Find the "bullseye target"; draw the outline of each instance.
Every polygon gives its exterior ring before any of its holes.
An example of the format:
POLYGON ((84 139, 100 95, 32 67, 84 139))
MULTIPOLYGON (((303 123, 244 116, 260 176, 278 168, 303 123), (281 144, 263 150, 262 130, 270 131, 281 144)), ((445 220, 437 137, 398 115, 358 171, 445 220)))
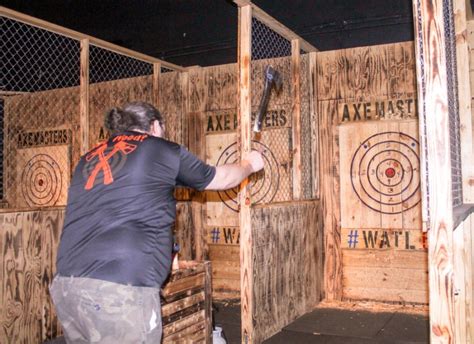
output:
MULTIPOLYGON (((253 204, 268 203, 272 201, 278 189, 280 178, 277 159, 267 145, 257 141, 252 141, 252 150, 256 150, 261 152, 264 160, 264 169, 252 175, 249 180, 249 185, 253 204)), ((240 163, 240 154, 236 141, 223 150, 217 161, 216 166, 236 163, 240 163)), ((228 208, 236 212, 239 210, 238 197, 239 187, 223 191, 218 191, 219 198, 228 208)))
POLYGON ((382 132, 369 137, 357 149, 352 158, 350 170, 352 188, 364 205, 375 211, 386 214, 397 214, 412 208, 420 202, 420 188, 419 167, 420 163, 418 154, 419 144, 417 140, 406 134, 399 132, 382 132))
POLYGON ((63 176, 58 162, 51 156, 47 154, 36 154, 26 164, 23 169, 21 180, 23 198, 30 207, 40 206, 49 206, 56 205, 63 191, 63 176))

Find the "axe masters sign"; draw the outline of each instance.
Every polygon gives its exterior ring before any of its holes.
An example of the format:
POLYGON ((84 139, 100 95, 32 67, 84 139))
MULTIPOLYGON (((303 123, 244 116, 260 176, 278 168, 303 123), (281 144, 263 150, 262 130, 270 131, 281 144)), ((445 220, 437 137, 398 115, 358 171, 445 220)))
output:
POLYGON ((338 106, 338 119, 339 123, 357 122, 375 120, 392 120, 413 119, 417 119, 417 106, 416 99, 412 98, 402 98, 398 99, 392 99, 372 101, 345 103, 340 103, 338 106))

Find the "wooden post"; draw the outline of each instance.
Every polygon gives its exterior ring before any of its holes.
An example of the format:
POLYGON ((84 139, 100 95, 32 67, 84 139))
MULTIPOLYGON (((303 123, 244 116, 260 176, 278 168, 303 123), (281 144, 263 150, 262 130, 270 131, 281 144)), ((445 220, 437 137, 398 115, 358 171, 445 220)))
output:
POLYGON ((319 124, 318 126, 319 121, 317 111, 317 85, 316 54, 314 51, 309 54, 309 71, 310 77, 309 84, 310 90, 309 94, 310 108, 311 137, 311 151, 312 157, 311 161, 312 181, 312 198, 319 199, 319 162, 319 124))
POLYGON ((453 343, 455 339, 455 320, 453 272, 453 221, 451 183, 451 173, 447 77, 445 47, 443 1, 439 0, 414 0, 415 42, 417 70, 418 102, 420 137, 421 172, 423 221, 427 223, 429 255, 430 324, 431 342, 436 343, 453 343))
POLYGON ((81 39, 80 46, 80 139, 81 137, 80 149, 81 155, 85 154, 89 149, 89 39, 81 39))
POLYGON ((302 175, 301 152, 301 126, 300 91, 300 43, 298 39, 291 40, 292 49, 291 64, 292 90, 292 131, 293 165, 293 199, 297 200, 301 199, 302 175))
POLYGON ((206 327, 206 344, 210 344, 213 342, 212 337, 212 286, 212 276, 211 263, 207 260, 204 264, 206 277, 205 280, 205 290, 204 288, 205 295, 206 327))
MULTIPOLYGON (((239 7, 238 40, 238 117, 240 124, 240 147, 241 155, 243 156, 251 151, 251 90, 250 86, 251 78, 251 31, 252 11, 250 5, 239 7)), ((241 184, 240 199, 240 256, 241 278, 241 305, 242 339, 243 343, 253 343, 253 323, 252 319, 253 311, 253 272, 252 249, 253 242, 251 228, 251 204, 250 191, 248 185, 248 179, 241 184)))
POLYGON ((187 114, 190 112, 189 93, 189 74, 188 70, 183 72, 180 72, 180 76, 179 80, 182 94, 182 103, 181 128, 181 132, 182 134, 180 138, 180 142, 187 147, 189 147, 189 142, 187 141, 188 137, 188 118, 187 114))
POLYGON ((152 90, 153 94, 152 97, 153 105, 158 109, 159 109, 160 101, 159 103, 160 95, 160 82, 159 84, 161 73, 161 64, 160 62, 156 62, 154 63, 153 64, 153 75, 152 90))
MULTIPOLYGON (((471 98, 470 68, 469 59, 470 53, 469 49, 467 19, 473 15, 469 0, 453 0, 453 6, 456 42, 456 54, 460 127, 462 175, 463 203, 474 203, 474 183, 473 151, 473 136, 471 98)), ((456 342, 463 343, 472 343, 474 332, 472 321, 473 313, 473 307, 472 292, 473 288, 472 249, 471 243, 472 237, 471 229, 468 222, 460 225, 455 231, 453 237, 455 284, 458 293, 455 300, 456 330, 456 342)))

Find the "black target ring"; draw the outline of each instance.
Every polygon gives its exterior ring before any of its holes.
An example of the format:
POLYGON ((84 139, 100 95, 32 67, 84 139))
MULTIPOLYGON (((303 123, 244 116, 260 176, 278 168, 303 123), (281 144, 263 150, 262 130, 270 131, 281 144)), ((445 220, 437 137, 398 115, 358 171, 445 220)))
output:
MULTIPOLYGON (((413 173, 410 173, 410 180, 408 181, 406 186, 398 193, 390 193, 392 194, 385 193, 376 188, 374 184, 370 178, 370 174, 368 172, 367 174, 367 178, 370 188, 377 193, 386 196, 390 196, 399 195, 406 191, 409 186, 413 180, 413 173)), ((397 152, 397 154, 400 154, 406 159, 411 171, 413 171, 413 166, 411 162, 407 156, 400 152, 395 150, 386 150, 384 151, 378 152, 377 154, 373 156, 369 162, 367 170, 369 170, 371 164, 374 160, 374 158, 378 155, 389 152, 397 152)), ((360 183, 363 189, 365 193, 366 192, 369 197, 376 201, 378 200, 372 197, 370 192, 364 187, 364 183, 360 183)), ((359 171, 364 159, 365 155, 364 155, 359 164, 359 171)), ((419 182, 418 184, 417 188, 419 186, 419 182)), ((393 187, 396 185, 392 186, 393 187)))
POLYGON ((62 174, 58 163, 50 155, 44 154, 37 154, 28 161, 23 168, 21 180, 23 198, 30 207, 43 206, 54 206, 60 197, 62 189, 62 174))
POLYGON ((420 202, 420 179, 418 174, 420 163, 419 157, 416 150, 419 146, 418 141, 405 133, 397 132, 383 132, 371 136, 361 143, 353 155, 350 167, 351 186, 362 203, 369 208, 375 211, 386 214, 398 214, 414 207, 420 202))
MULTIPOLYGON (((268 146, 258 141, 252 141, 252 150, 261 151, 265 166, 263 170, 251 176, 249 185, 250 187, 253 204, 266 203, 271 202, 277 193, 280 177, 278 166, 278 162, 275 156, 268 146)), ((223 202, 226 207, 233 211, 238 212, 239 210, 238 195, 239 191, 239 187, 238 187, 227 190, 217 192, 221 201, 223 202)), ((217 161, 216 166, 232 163, 237 163, 240 161, 240 157, 236 141, 224 149, 217 161)))
MULTIPOLYGON (((402 183, 403 179, 404 179, 405 171, 402 167, 401 170, 401 175, 398 182, 394 184, 386 184, 386 183, 381 177, 380 179, 379 171, 380 169, 380 173, 385 173, 389 178, 389 175, 387 175, 388 168, 383 171, 381 171, 381 170, 385 167, 381 167, 382 164, 386 164, 390 161, 392 161, 393 166, 396 162, 397 163, 401 166, 401 162, 395 159, 386 159, 382 161, 381 161, 377 167, 376 170, 376 174, 378 182, 383 185, 388 187, 392 187, 397 186, 402 183)), ((388 167, 393 169, 395 168, 392 167, 388 167)), ((395 175, 397 173, 395 169, 395 175)))

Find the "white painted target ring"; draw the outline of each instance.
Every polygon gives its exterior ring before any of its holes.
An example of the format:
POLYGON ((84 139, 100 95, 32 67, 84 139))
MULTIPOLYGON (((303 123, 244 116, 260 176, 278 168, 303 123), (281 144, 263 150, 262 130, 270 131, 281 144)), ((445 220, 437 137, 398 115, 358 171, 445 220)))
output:
POLYGON ((420 162, 418 153, 419 147, 418 141, 405 133, 397 132, 383 132, 374 135, 365 140, 357 149, 352 158, 351 165, 351 181, 353 190, 364 205, 375 211, 386 214, 397 214, 412 208, 420 202, 420 162))
MULTIPOLYGON (((279 165, 273 152, 264 144, 258 141, 252 141, 252 150, 256 150, 261 152, 264 162, 264 169, 256 173, 251 176, 249 185, 251 193, 252 204, 270 203, 275 196, 279 186, 280 180, 279 165)), ((224 149, 217 161, 216 166, 240 162, 240 154, 236 141, 224 149)), ((219 198, 228 208, 236 212, 239 210, 238 195, 239 187, 223 191, 218 191, 219 198)))
POLYGON ((49 155, 45 154, 37 154, 30 159, 23 168, 22 177, 22 194, 27 204, 32 207, 43 206, 51 206, 56 204, 62 193, 63 178, 60 167, 56 160, 49 155))

